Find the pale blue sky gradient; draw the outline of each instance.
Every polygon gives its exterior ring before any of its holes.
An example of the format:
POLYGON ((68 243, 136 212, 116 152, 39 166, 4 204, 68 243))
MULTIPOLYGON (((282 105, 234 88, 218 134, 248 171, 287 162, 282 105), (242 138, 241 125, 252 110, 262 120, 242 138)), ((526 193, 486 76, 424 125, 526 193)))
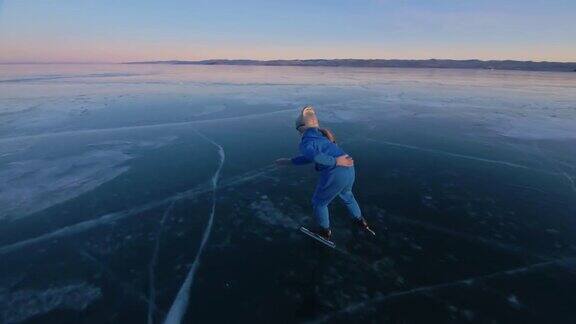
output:
POLYGON ((453 0, 294 0, 288 1, 266 0, 204 0, 200 1, 96 0, 0 0, 0 62, 57 61, 84 62, 111 62, 141 60, 230 58, 278 59, 309 58, 397 58, 510 59, 564 61, 576 61, 576 0, 497 1, 453 0))

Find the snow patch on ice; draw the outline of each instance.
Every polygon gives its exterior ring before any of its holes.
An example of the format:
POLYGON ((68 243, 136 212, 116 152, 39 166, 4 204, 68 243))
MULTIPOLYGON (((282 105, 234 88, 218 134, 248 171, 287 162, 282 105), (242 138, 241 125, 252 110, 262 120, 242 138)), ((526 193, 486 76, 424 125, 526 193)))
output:
POLYGON ((44 290, 25 289, 6 293, 0 293, 0 323, 16 323, 24 321, 34 316, 41 315, 57 309, 68 309, 82 311, 101 296, 101 292, 100 288, 84 283, 54 287, 44 290))
POLYGON ((33 213, 70 199, 89 191, 127 171, 129 167, 120 165, 132 157, 120 151, 106 151, 100 150, 86 153, 81 155, 51 160, 30 160, 10 163, 6 168, 0 171, 0 205, 4 207, 0 211, 0 220, 12 220, 25 217, 33 213))
POLYGON ((507 300, 512 306, 517 308, 522 306, 522 305, 519 301, 516 295, 512 294, 507 297, 507 300))
POLYGON ((166 137, 153 141, 125 142, 105 142, 94 144, 97 148, 83 154, 56 159, 38 159, 19 161, 9 163, 0 172, 0 220, 13 220, 26 217, 36 212, 78 196, 95 188, 117 177, 130 169, 124 163, 134 157, 125 152, 130 149, 157 148, 173 140, 177 137, 166 137))
POLYGON ((255 201, 250 204, 250 208, 254 211, 254 215, 263 222, 268 224, 272 226, 278 226, 288 228, 298 228, 298 224, 291 218, 285 214, 273 204, 273 202, 267 199, 263 199, 259 201, 255 201))

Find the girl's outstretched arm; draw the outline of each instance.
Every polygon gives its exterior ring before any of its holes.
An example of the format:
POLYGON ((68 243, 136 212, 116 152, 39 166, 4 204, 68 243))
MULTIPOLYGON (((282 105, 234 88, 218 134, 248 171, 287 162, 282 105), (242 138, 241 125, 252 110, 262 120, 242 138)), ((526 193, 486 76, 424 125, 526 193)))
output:
POLYGON ((303 156, 296 156, 298 157, 290 158, 282 158, 275 160, 275 164, 279 166, 298 165, 303 165, 307 164, 312 163, 312 161, 303 156))
POLYGON ((311 160, 304 156, 298 156, 291 159, 290 159, 292 164, 297 165, 303 165, 312 163, 312 160, 311 160))

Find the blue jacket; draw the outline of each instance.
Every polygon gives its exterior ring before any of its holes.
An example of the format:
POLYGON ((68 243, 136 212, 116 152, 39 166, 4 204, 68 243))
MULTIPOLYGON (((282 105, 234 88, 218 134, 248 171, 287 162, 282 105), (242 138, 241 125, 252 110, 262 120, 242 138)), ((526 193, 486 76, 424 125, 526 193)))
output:
POLYGON ((308 164, 314 162, 317 171, 321 171, 334 169, 336 166, 336 158, 347 154, 339 147, 339 146, 328 139, 320 132, 318 128, 309 128, 304 133, 298 149, 302 155, 291 159, 292 163, 296 165, 308 164))

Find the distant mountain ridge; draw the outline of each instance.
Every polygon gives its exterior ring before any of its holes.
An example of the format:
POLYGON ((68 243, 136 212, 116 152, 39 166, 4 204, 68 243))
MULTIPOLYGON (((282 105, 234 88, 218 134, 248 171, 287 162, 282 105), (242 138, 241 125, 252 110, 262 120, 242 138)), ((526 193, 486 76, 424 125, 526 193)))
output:
POLYGON ((523 61, 509 60, 489 60, 487 61, 474 59, 468 60, 435 59, 419 60, 389 59, 316 59, 294 60, 243 60, 214 59, 210 60, 190 61, 179 60, 157 61, 129 62, 123 64, 160 64, 183 65, 245 65, 268 66, 319 66, 342 67, 383 67, 406 68, 446 68, 469 69, 508 70, 537 71, 576 72, 576 62, 523 61))

